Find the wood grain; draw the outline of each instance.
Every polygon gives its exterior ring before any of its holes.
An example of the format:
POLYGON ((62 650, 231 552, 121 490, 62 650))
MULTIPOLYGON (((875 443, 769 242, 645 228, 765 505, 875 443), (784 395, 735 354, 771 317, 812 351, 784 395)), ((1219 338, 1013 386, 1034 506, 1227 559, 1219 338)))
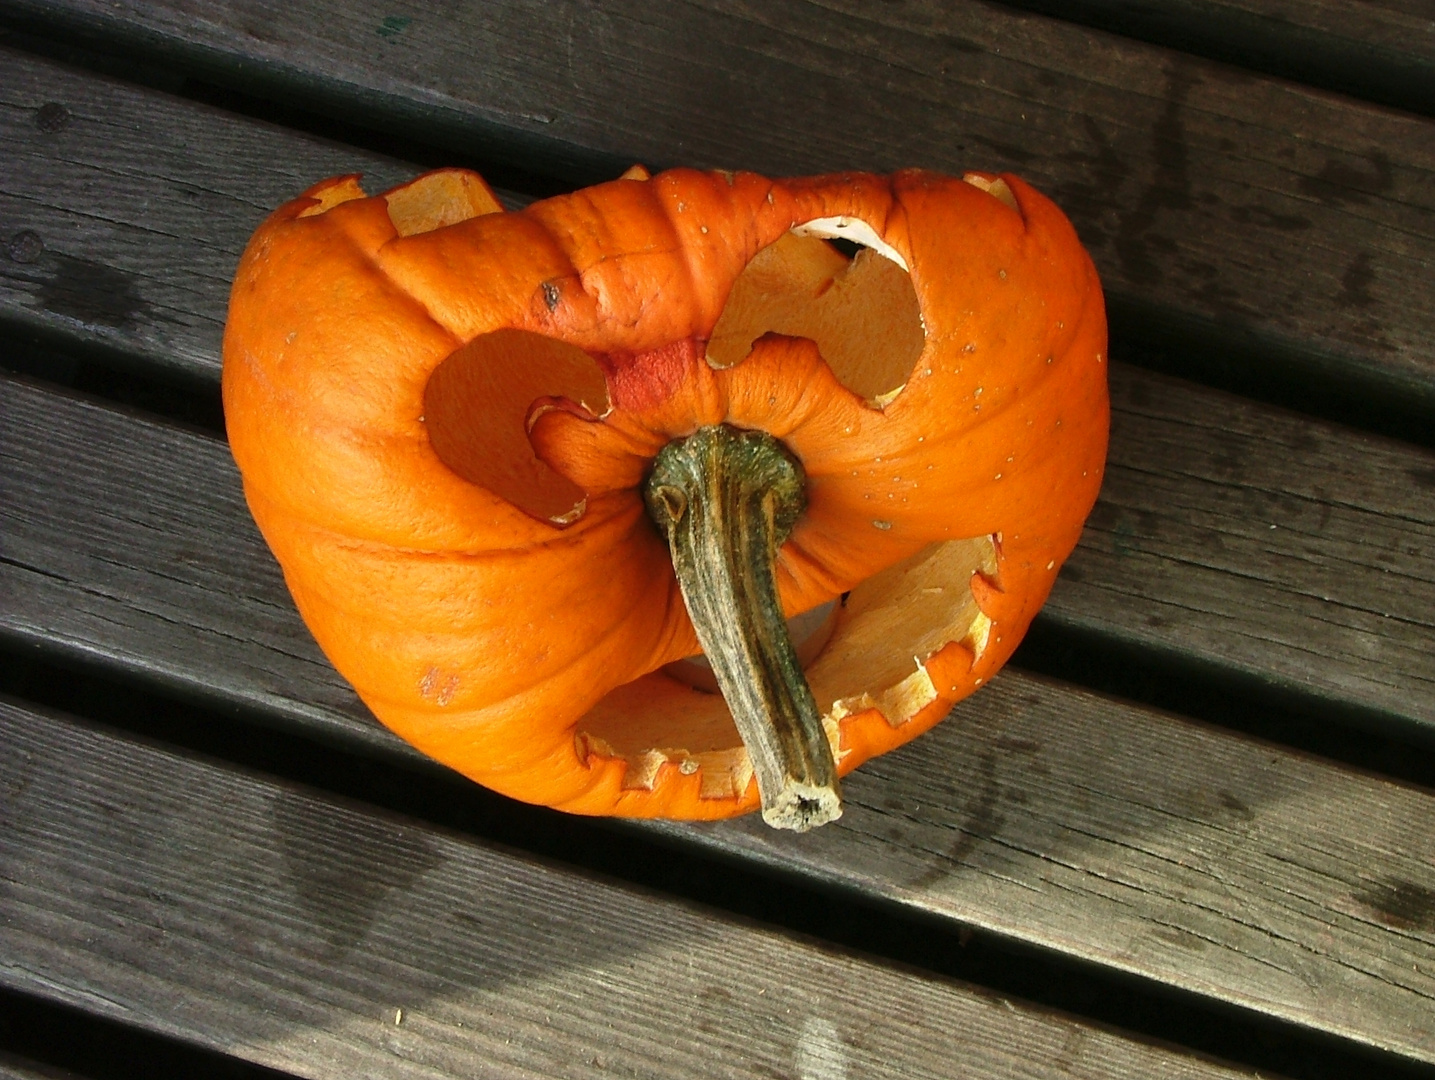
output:
MULTIPOLYGON (((791 844, 774 844, 751 822, 669 830, 669 834, 1014 937, 1428 1061, 1435 1053, 1435 796, 1016 672, 1007 672, 931 734, 859 771, 844 785, 849 809, 838 825, 791 844)), ((236 478, 222 443, 6 379, 0 405, 9 422, 0 433, 0 600, 0 631, 12 639, 105 663, 231 707, 259 706, 270 720, 384 754, 404 752, 372 722, 319 654, 288 602, 280 576, 243 511, 236 478)))
POLYGON ((1107 472, 1096 508, 1041 617, 1049 622, 1249 676, 1269 685, 1360 709, 1367 724, 1418 722, 1426 737, 1435 737, 1435 454, 1129 368, 1112 365, 1113 425, 1107 472))
POLYGON ((751 1077, 790 1076, 1193 1078, 1235 1077, 1236 1072, 936 978, 922 977, 536 862, 402 819, 0 703, 0 809, 6 824, 0 867, 5 919, 0 920, 0 978, 5 984, 302 1076, 343 1078, 550 1076, 751 1077))
POLYGON ((1359 387, 1402 407, 1435 411, 1435 124, 1097 31, 985 4, 867 4, 860 0, 518 1, 399 16, 378 0, 311 0, 274 7, 168 0, 13 0, 11 12, 55 33, 100 36, 213 78, 445 143, 586 180, 613 176, 630 162, 747 168, 778 175, 860 168, 1013 169, 1030 179, 1067 209, 1098 263, 1114 309, 1129 332, 1178 349, 1239 349, 1254 360, 1359 387))
POLYGON ((1435 21, 1425 0, 1378 0, 1354 4, 1344 0, 1165 0, 1160 5, 1136 0, 1002 0, 1014 6, 1084 24, 1406 110, 1435 116, 1435 21))
POLYGON ((837 825, 784 844, 754 820, 695 826, 656 825, 689 842, 840 884, 965 924, 978 926, 1435 1063, 1435 796, 1027 675, 1007 671, 930 734, 861 768, 844 782, 845 814, 837 825))
MULTIPOLYGON (((1113 363, 1116 410, 1108 487, 1087 536, 1048 606, 1048 619, 1328 698, 1367 721, 1435 727, 1435 571, 1435 457, 1113 363)), ((54 135, 38 130, 34 108, 0 108, 0 145, 15 148, 14 193, 0 179, 0 236, 34 232, 45 250, 28 264, 0 259, 0 318, 46 328, 72 341, 113 346, 147 364, 178 369, 213 386, 231 266, 266 208, 300 189, 306 175, 365 170, 382 186, 411 172, 400 164, 19 56, 0 52, 0 101, 70 101, 71 121, 54 135), (178 132, 186 150, 151 154, 141 133, 178 132)))

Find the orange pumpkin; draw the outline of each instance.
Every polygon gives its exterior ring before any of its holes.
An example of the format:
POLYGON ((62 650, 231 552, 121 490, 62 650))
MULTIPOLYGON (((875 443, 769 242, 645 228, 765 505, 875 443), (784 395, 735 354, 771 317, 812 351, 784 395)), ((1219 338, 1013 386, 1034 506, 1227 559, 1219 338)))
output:
MULTIPOLYGON (((754 809, 760 795, 744 733, 692 657, 745 617, 718 608, 717 629, 695 630, 674 563, 681 522, 754 529, 736 593, 774 589, 777 625, 757 634, 786 658, 804 653, 781 619, 816 610, 796 694, 808 693, 802 753, 841 774, 927 730, 1010 657, 1074 544, 1100 485, 1108 431, 1104 310, 1096 271, 1056 206, 1012 175, 845 174, 775 182, 757 175, 633 169, 622 179, 506 213, 476 174, 445 169, 373 198, 351 176, 324 181, 270 215, 252 239, 236 274, 224 344, 224 397, 229 436, 251 509, 316 640, 381 721, 431 756, 507 795, 580 813, 717 819, 754 809), (701 509, 654 461, 679 445, 704 462, 756 453, 797 487, 789 504, 759 486, 738 509, 701 509), (850 260, 829 237, 861 246, 850 260)), ((798 812, 768 818, 797 829, 836 815, 835 803, 814 814, 805 794, 798 812)))

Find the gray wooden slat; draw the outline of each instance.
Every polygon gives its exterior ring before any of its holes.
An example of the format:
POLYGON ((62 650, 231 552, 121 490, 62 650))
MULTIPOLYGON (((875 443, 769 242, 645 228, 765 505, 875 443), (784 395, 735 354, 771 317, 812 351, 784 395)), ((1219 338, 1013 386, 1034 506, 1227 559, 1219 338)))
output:
MULTIPOLYGON (((849 809, 838 824, 810 838, 773 840, 753 821, 675 830, 682 837, 1037 944, 1435 1063, 1435 796, 1020 673, 1006 672, 934 732, 855 773, 844 786, 849 809)), ((0 633, 27 643, 90 656, 241 707, 255 702, 292 725, 388 753, 396 742, 378 731, 319 653, 289 605, 278 571, 244 513, 233 468, 221 442, 4 379, 0 384, 0 483, 0 633)))
POLYGON ((1367 388, 1404 407, 1435 411, 1435 261, 1435 127, 1429 119, 1388 111, 1063 22, 975 3, 766 0, 616 0, 603 4, 526 0, 399 14, 380 0, 309 0, 268 9, 184 0, 12 0, 10 8, 60 33, 101 34, 205 74, 463 147, 534 160, 572 175, 612 172, 629 162, 751 168, 780 176, 854 167, 1014 168, 1052 195, 1069 211, 1097 262, 1117 312, 1166 340, 1194 339, 1367 388))
POLYGON ((0 49, 0 217, 0 318, 127 354, 155 368, 190 377, 216 378, 229 283, 248 236, 273 207, 302 191, 321 176, 360 170, 370 174, 378 189, 414 176, 415 168, 312 138, 300 140, 276 127, 250 121, 239 122, 219 111, 142 92, 0 49), (285 152, 301 142, 305 152, 297 157, 285 152))
POLYGON ((930 734, 865 766, 844 782, 845 813, 838 827, 816 831, 789 845, 754 820, 658 828, 722 852, 831 881, 947 919, 981 927, 1435 1063, 1435 797, 1017 672, 1006 672, 930 734))
POLYGON ((1222 1078, 1243 1074, 936 978, 925 978, 541 863, 402 819, 0 703, 0 802, 7 826, 0 854, 0 981, 18 988, 305 1077, 641 1076, 646 1077, 1147 1077, 1222 1078))
POLYGON ((1164 0, 1159 5, 1142 0, 1002 0, 1014 6, 1067 19, 1302 82, 1427 115, 1435 114, 1435 19, 1426 0, 1380 0, 1355 4, 1345 0, 1164 0))
POLYGON ((1369 723, 1418 721, 1426 738, 1435 737, 1435 454, 1139 371, 1112 365, 1112 440, 1106 478, 1081 542, 1059 578, 1041 618, 1148 649, 1246 674, 1269 685, 1366 710, 1369 723))
MULTIPOLYGON (((1088 536, 1057 588, 1046 617, 1323 696, 1373 718, 1435 726, 1432 542, 1435 502, 1431 456, 1113 364, 1116 412, 1109 482, 1088 536)), ((0 108, 0 145, 15 148, 14 194, 0 177, 0 237, 34 232, 46 248, 33 263, 0 262, 0 318, 49 328, 73 340, 112 345, 157 366, 174 365, 202 380, 216 378, 228 274, 265 207, 299 190, 302 176, 363 169, 384 184, 409 172, 394 162, 0 51, 0 100, 70 102, 71 119, 60 133, 40 131, 33 108, 0 108), (136 132, 182 132, 185 150, 154 152, 136 132)))

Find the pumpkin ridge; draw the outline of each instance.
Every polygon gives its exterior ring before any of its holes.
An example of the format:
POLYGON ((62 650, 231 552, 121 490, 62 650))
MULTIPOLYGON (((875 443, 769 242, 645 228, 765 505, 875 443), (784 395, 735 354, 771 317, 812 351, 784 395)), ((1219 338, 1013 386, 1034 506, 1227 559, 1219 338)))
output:
MULTIPOLYGON (((510 729, 525 727, 552 734, 554 742, 571 735, 586 714, 606 694, 660 669, 664 664, 695 652, 697 645, 674 580, 668 585, 663 624, 636 636, 648 640, 647 660, 628 663, 625 670, 612 662, 594 663, 592 657, 606 657, 615 638, 633 635, 634 618, 648 605, 648 597, 635 594, 628 609, 591 622, 579 658, 594 668, 593 689, 577 696, 579 701, 590 697, 586 704, 550 704, 539 724, 512 720, 500 723, 510 729)), ((503 714, 516 699, 537 695, 571 677, 570 666, 557 666, 525 679, 513 679, 502 694, 453 706, 454 712, 503 714)), ((374 705, 412 708, 412 689, 406 685, 389 689, 365 685, 359 694, 382 721, 385 710, 374 705)), ((340 619, 353 616, 350 606, 337 602, 317 588, 290 586, 307 618, 315 614, 314 604, 322 605, 340 619)), ((453 631, 426 631, 428 639, 441 643, 467 640, 472 632, 464 629, 453 631)), ((408 624, 400 614, 380 626, 400 629, 408 624)), ((418 662, 432 671, 440 666, 437 662, 418 662)), ((328 656, 329 650, 322 635, 318 643, 328 656)))
MULTIPOLYGON (((443 320, 428 302, 406 284, 399 281, 382 260, 383 253, 412 238, 399 235, 396 229, 394 236, 371 253, 360 251, 375 269, 394 290, 411 301, 422 311, 429 322, 443 330, 454 341, 449 355, 468 344, 473 338, 466 338, 443 320)), ((430 378, 433 372, 448 356, 444 356, 425 375, 430 378)), ((437 232, 456 226, 442 226, 437 232)), ((431 233, 420 233, 416 236, 427 236, 431 233)), ((382 201, 382 195, 376 198, 382 201)))
MULTIPOLYGON (((305 520, 307 530, 331 539, 335 549, 355 554, 394 554, 434 564, 481 565, 548 551, 557 551, 566 547, 581 548, 588 542, 587 532, 604 527, 610 527, 629 513, 640 514, 641 500, 634 489, 620 489, 593 496, 592 500, 613 507, 605 516, 586 513, 571 526, 564 528, 554 526, 552 535, 533 542, 526 542, 512 548, 472 548, 448 547, 437 549, 392 544, 381 540, 355 536, 320 522, 305 520)), ((545 522, 529 518, 541 526, 545 522)))
MULTIPOLYGON (((430 322, 444 331, 453 339, 455 349, 463 344, 462 338, 435 316, 429 306, 413 292, 393 277, 381 261, 381 254, 397 242, 409 239, 400 235, 389 214, 387 201, 384 194, 372 195, 365 193, 358 197, 345 200, 326 207, 317 214, 298 214, 287 224, 296 224, 300 221, 326 217, 341 207, 349 207, 348 213, 355 213, 352 204, 359 203, 367 210, 377 209, 393 234, 371 251, 349 230, 336 223, 344 219, 337 217, 330 222, 340 231, 353 254, 359 257, 377 277, 396 293, 410 301, 423 312, 430 322)), ((358 181, 362 174, 350 174, 358 181)), ((313 203, 320 204, 322 200, 315 198, 313 203)))

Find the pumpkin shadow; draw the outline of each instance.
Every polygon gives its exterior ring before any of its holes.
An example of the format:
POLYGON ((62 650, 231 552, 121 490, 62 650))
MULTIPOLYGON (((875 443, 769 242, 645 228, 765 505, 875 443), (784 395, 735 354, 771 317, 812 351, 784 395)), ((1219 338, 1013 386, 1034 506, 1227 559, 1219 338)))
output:
POLYGON ((857 770, 844 780, 844 816, 833 825, 799 837, 774 835, 755 819, 664 828, 671 837, 951 920, 954 927, 973 927, 1173 984, 1237 992, 1258 978, 1284 1001, 1327 1012, 1346 995, 1346 970, 1372 956, 1403 956, 1424 968, 1432 945, 1393 930, 1435 924, 1425 906, 1406 900, 1435 896, 1431 841, 1418 823, 1375 808, 1369 780, 1311 758, 1268 750, 1247 738, 1027 673, 1007 670, 930 732, 857 770), (1293 912, 1287 891, 1307 897, 1310 907, 1293 912))
POLYGON ((595 1025, 653 1011, 653 987, 685 983, 684 1005, 699 1016, 694 989, 728 980, 733 986, 701 1016, 722 1031, 741 1032, 752 1019, 740 972, 728 972, 732 945, 749 939, 681 905, 373 807, 92 727, 60 715, 40 714, 0 702, 0 741, 8 748, 0 767, 0 909, 22 926, 6 938, 11 971, 39 973, 27 988, 169 1034, 178 1033, 262 1064, 303 1071, 322 1065, 326 1075, 373 1075, 374 1062, 396 1058, 442 1060, 444 1075, 486 1075, 495 1068, 558 1075, 595 1025))

